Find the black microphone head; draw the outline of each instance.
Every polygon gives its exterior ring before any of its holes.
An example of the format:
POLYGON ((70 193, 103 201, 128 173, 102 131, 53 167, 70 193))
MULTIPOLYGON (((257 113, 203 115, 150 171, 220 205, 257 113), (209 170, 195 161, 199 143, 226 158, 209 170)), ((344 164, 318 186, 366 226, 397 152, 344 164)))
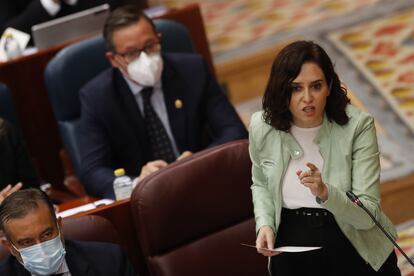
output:
POLYGON ((361 207, 363 206, 362 202, 359 199, 352 191, 347 191, 346 194, 351 201, 361 207))

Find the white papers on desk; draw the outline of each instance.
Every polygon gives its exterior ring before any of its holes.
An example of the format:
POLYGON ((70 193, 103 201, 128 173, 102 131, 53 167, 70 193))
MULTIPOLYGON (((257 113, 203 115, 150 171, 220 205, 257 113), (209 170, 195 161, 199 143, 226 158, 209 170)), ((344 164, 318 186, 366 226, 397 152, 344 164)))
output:
POLYGON ((62 217, 62 218, 66 217, 82 212, 88 211, 96 208, 103 205, 108 205, 114 202, 114 200, 108 199, 103 199, 94 202, 83 205, 70 209, 60 212, 55 215, 58 217, 62 217))
MULTIPOLYGON (((278 247, 273 249, 261 248, 261 249, 272 252, 303 252, 315 250, 322 248, 323 247, 312 247, 294 246, 281 246, 283 247, 278 247)), ((241 243, 241 245, 254 248, 256 249, 256 246, 247 244, 241 243)))
POLYGON ((312 247, 294 246, 284 246, 276 248, 275 247, 274 251, 279 252, 302 252, 316 250, 321 248, 323 247, 312 247))

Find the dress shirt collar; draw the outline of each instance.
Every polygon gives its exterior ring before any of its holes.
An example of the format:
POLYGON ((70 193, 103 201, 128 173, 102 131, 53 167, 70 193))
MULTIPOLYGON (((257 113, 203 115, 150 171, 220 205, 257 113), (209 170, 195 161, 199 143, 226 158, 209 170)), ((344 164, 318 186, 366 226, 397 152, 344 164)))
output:
MULTIPOLYGON (((133 95, 136 96, 142 91, 145 87, 131 80, 127 77, 123 76, 123 77, 127 83, 133 95)), ((154 91, 161 90, 161 81, 159 80, 154 86, 154 91)))

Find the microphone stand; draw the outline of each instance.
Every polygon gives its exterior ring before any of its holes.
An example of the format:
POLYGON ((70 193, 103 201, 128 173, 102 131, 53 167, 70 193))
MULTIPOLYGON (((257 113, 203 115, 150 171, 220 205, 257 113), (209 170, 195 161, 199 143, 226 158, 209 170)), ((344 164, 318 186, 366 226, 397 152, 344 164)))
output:
POLYGON ((382 226, 376 219, 372 214, 363 204, 355 194, 351 191, 347 191, 346 194, 351 201, 356 204, 364 210, 371 218, 377 226, 386 236, 394 245, 407 260, 414 268, 414 263, 406 254, 400 247, 392 237, 382 226))

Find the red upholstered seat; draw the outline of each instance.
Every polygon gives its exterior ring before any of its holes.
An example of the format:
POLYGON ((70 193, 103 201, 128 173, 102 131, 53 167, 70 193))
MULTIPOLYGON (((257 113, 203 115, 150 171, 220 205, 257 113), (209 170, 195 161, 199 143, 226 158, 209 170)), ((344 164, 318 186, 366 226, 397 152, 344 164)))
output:
POLYGON ((145 179, 137 186, 132 195, 131 202, 132 211, 138 238, 148 267, 152 275, 177 276, 195 275, 200 276, 209 275, 267 275, 267 258, 260 255, 253 249, 240 246, 240 242, 255 243, 255 232, 252 201, 250 188, 251 182, 251 164, 248 154, 248 140, 242 140, 233 142, 203 151, 179 162, 174 163, 145 179))

